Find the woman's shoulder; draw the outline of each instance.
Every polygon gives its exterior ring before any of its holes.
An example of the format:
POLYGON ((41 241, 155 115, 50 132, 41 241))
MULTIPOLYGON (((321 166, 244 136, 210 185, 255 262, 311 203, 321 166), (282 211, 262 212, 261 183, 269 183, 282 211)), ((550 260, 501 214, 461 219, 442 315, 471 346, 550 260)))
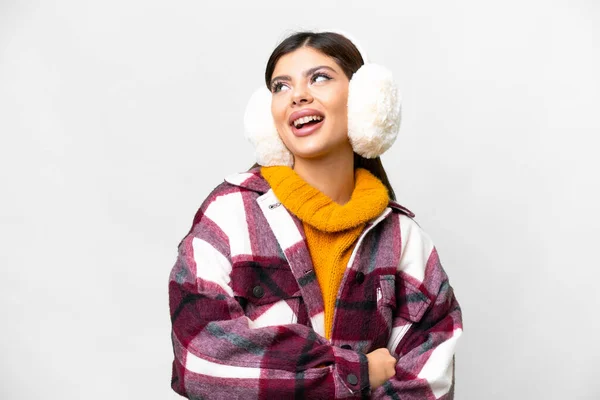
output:
POLYGON ((252 192, 259 196, 267 191, 271 188, 262 177, 258 168, 254 168, 249 171, 234 173, 225 177, 222 182, 215 187, 208 195, 203 202, 201 208, 205 207, 216 201, 222 201, 231 195, 236 195, 245 194, 248 192, 252 192))
POLYGON ((404 206, 393 200, 390 200, 389 205, 392 209, 392 210, 396 212, 407 216, 411 219, 415 217, 414 213, 404 206))
POLYGON ((431 238, 417 221, 414 213, 404 206, 394 201, 390 201, 390 206, 395 214, 400 233, 400 237, 403 243, 406 243, 412 239, 413 242, 419 242, 426 247, 430 247, 433 248, 433 243, 431 238))
POLYGON ((195 215, 193 225, 200 221, 205 215, 216 221, 241 212, 246 212, 249 200, 254 199, 267 192, 270 188, 268 184, 260 174, 260 168, 254 168, 248 171, 231 174, 225 177, 223 181, 212 190, 204 200, 195 215))
POLYGON ((235 173, 225 177, 223 184, 228 185, 241 191, 246 190, 255 192, 260 195, 266 193, 270 188, 268 183, 261 174, 260 167, 255 167, 247 171, 235 173))

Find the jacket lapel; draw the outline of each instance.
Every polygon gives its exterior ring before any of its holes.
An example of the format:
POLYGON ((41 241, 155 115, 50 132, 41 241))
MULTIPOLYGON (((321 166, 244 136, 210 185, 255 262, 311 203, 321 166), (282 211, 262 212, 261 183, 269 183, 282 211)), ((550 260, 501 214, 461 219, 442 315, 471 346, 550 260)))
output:
POLYGON ((279 201, 271 189, 257 198, 257 202, 281 247, 300 288, 303 299, 308 309, 313 329, 324 337, 324 306, 321 291, 315 273, 303 230, 301 228, 301 222, 286 209, 279 201))

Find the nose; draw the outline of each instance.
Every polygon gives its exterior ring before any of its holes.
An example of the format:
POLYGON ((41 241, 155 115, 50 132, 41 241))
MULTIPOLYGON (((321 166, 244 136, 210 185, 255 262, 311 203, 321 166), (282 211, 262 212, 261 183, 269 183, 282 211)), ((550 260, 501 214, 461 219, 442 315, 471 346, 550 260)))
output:
POLYGON ((294 92, 292 96, 292 104, 294 105, 307 104, 312 103, 313 99, 308 88, 304 85, 299 85, 295 87, 294 92))

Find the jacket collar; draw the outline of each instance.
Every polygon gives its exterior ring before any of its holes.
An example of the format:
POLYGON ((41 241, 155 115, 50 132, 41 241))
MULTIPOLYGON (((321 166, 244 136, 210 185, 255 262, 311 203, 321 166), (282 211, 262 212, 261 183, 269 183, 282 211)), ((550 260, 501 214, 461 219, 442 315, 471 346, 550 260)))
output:
POLYGON ((414 218, 415 214, 411 211, 405 207, 396 202, 392 200, 390 200, 389 205, 392 209, 396 211, 404 214, 410 217, 410 218, 414 218))
POLYGON ((262 176, 260 172, 260 167, 255 167, 245 172, 232 174, 226 177, 225 181, 233 185, 256 192, 262 195, 270 190, 270 187, 268 183, 262 176))
MULTIPOLYGON (((225 181, 233 185, 253 191, 254 191, 262 195, 266 193, 271 189, 267 181, 262 176, 260 172, 260 167, 255 167, 245 172, 232 174, 226 177, 225 181)), ((393 210, 409 216, 410 218, 414 218, 415 214, 405 207, 394 201, 390 200, 388 206, 393 210)))

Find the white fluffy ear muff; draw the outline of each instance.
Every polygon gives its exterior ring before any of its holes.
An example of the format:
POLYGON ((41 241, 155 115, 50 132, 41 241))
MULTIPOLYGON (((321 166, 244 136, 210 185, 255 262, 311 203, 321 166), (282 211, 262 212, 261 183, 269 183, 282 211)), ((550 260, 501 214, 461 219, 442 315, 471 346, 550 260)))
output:
POLYGON ((397 86, 393 78, 391 71, 384 67, 370 62, 366 52, 357 39, 347 32, 335 29, 326 31, 339 34, 350 40, 359 51, 365 64, 359 68, 350 79, 348 101, 348 136, 354 152, 365 158, 374 158, 379 156, 389 149, 396 140, 400 126, 401 116, 401 97, 397 86))
POLYGON ((354 151, 365 158, 374 158, 379 156, 391 147, 397 137, 401 120, 401 98, 396 84, 393 79, 391 71, 377 64, 364 64, 353 76, 349 83, 348 106, 348 134, 350 142, 354 151))
POLYGON ((271 112, 272 93, 265 87, 261 87, 252 95, 246 108, 244 116, 245 136, 255 146, 255 155, 257 163, 263 166, 285 165, 291 167, 293 164, 293 155, 286 147, 280 137, 275 127, 271 112))

